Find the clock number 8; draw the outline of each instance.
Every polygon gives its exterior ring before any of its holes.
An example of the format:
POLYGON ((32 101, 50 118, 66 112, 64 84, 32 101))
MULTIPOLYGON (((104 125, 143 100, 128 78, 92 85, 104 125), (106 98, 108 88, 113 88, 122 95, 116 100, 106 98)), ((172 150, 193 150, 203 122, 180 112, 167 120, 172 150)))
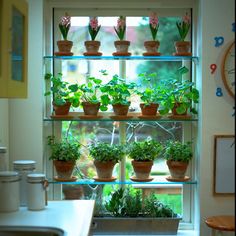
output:
POLYGON ((222 89, 218 87, 216 90, 216 96, 220 97, 223 96, 222 89))

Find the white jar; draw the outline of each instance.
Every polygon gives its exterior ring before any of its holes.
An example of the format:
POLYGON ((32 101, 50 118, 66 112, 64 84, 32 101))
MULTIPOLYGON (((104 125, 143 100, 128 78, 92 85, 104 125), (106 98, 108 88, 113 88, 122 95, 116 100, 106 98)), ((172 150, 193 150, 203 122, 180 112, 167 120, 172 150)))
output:
POLYGON ((15 171, 19 172, 21 178, 20 183, 20 206, 26 206, 27 200, 27 175, 34 172, 35 170, 35 166, 36 162, 32 160, 17 160, 13 162, 13 166, 14 170, 15 171))
POLYGON ((10 171, 0 171, 0 212, 9 212, 18 211, 19 209, 20 202, 19 191, 19 185, 20 177, 18 172, 10 171))
POLYGON ((6 147, 0 147, 0 171, 7 171, 7 166, 6 151, 7 151, 6 147))
POLYGON ((28 188, 27 197, 27 205, 29 210, 41 210, 45 208, 46 202, 46 189, 48 185, 48 183, 46 179, 45 178, 45 174, 40 174, 35 173, 31 174, 28 174, 27 177, 27 190, 28 188))

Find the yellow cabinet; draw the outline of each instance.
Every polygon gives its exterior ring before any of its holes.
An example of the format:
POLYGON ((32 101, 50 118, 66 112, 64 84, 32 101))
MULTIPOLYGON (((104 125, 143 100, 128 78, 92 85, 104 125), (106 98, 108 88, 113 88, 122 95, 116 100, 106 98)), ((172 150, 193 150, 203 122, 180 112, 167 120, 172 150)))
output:
POLYGON ((28 6, 25 0, 0 0, 0 67, 0 98, 27 98, 27 67, 28 45, 28 6))

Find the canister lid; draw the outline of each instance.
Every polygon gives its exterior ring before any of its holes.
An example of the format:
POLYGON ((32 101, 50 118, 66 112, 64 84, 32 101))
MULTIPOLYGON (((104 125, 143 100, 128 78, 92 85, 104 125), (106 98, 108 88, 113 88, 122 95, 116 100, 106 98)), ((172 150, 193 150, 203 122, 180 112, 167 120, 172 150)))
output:
POLYGON ((6 153, 7 152, 7 148, 5 147, 1 147, 0 145, 0 153, 6 153))
POLYGON ((17 170, 30 170, 35 169, 35 166, 36 162, 32 160, 17 160, 13 162, 14 169, 17 170))
POLYGON ((14 171, 0 171, 0 182, 9 182, 16 181, 20 179, 19 173, 14 171))
POLYGON ((30 182, 40 182, 44 180, 45 180, 45 174, 37 173, 31 173, 33 174, 28 174, 27 177, 27 181, 30 182))

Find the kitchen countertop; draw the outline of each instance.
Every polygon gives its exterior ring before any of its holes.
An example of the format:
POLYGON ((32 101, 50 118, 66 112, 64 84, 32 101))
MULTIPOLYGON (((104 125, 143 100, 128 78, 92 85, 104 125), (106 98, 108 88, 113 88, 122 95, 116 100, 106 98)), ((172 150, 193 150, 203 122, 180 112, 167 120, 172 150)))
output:
POLYGON ((8 213, 0 213, 0 226, 35 226, 54 227, 59 228, 65 231, 65 236, 85 236, 89 235, 90 225, 92 220, 95 201, 93 200, 63 200, 61 201, 49 201, 45 209, 40 211, 31 211, 26 208, 28 207, 20 207, 19 211, 8 213))

